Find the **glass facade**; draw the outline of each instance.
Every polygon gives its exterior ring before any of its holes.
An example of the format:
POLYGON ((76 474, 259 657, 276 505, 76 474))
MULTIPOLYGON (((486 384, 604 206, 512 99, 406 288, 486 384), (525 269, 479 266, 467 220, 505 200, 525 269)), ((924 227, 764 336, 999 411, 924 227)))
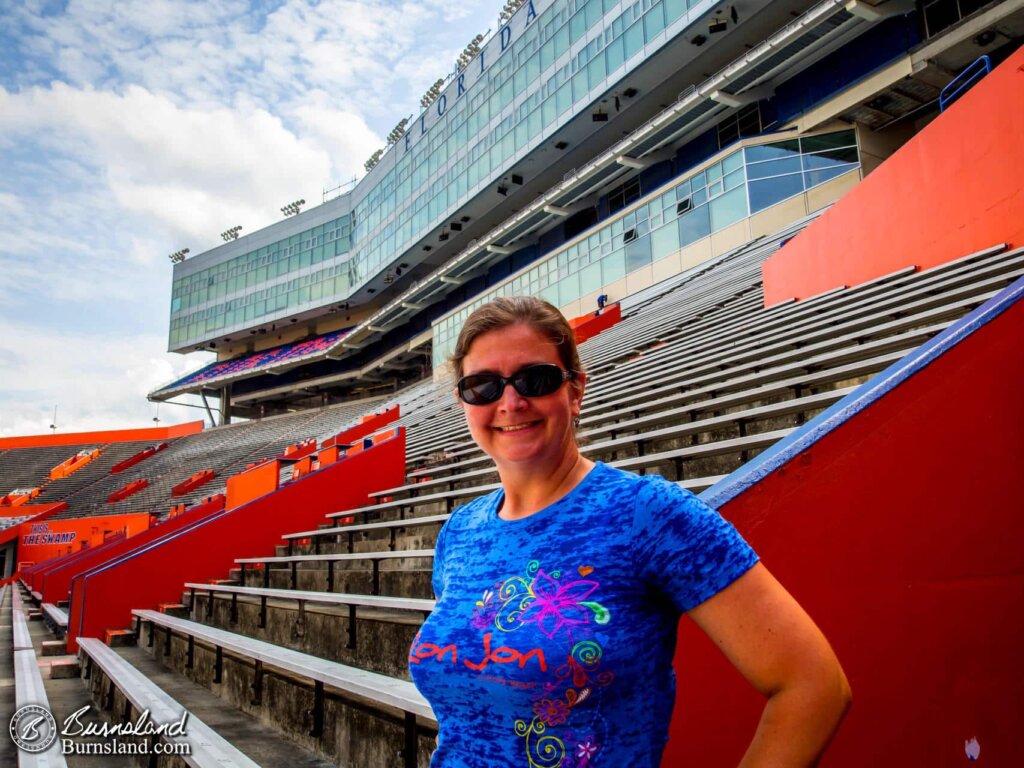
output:
POLYGON ((435 323, 433 330, 433 361, 436 369, 450 356, 462 324, 475 308, 497 296, 526 294, 539 296, 557 306, 566 305, 707 236, 783 200, 859 167, 859 157, 854 130, 849 130, 735 149, 698 172, 672 180, 617 218, 605 221, 528 269, 435 323))
MULTIPOLYGON (((669 38, 713 5, 713 0, 538 0, 524 3, 508 25, 508 40, 501 29, 462 73, 450 81, 445 90, 350 194, 353 210, 344 250, 328 255, 315 251, 329 243, 300 249, 311 265, 347 253, 345 266, 336 259, 313 275, 282 277, 296 271, 290 256, 274 258, 273 246, 173 283, 170 349, 180 349, 244 327, 348 297, 506 171, 509 167, 646 59, 669 38), (257 291, 243 292, 276 277, 279 281, 257 291), (282 258, 290 264, 278 272, 282 258)), ((320 237, 304 233, 301 242, 320 237)))
POLYGON ((352 285, 351 264, 351 217, 346 215, 173 281, 169 345, 173 349, 189 344, 203 341, 267 319, 282 317, 301 308, 309 308, 347 299, 352 285))
MULTIPOLYGON (((555 0, 534 17, 494 62, 484 61, 488 67, 462 96, 451 86, 428 111, 437 118, 424 134, 415 122, 408 131, 417 140, 408 145, 401 140, 392 152, 397 158, 362 198, 356 189, 354 237, 356 288, 487 185, 507 171, 511 164, 647 57, 652 51, 650 43, 666 41, 665 28, 685 18, 689 9, 710 7, 710 0, 638 0, 555 0)), ((493 55, 494 46, 487 46, 483 56, 493 55)), ((525 5, 516 16, 529 13, 525 5)), ((479 66, 475 59, 468 70, 479 66)))

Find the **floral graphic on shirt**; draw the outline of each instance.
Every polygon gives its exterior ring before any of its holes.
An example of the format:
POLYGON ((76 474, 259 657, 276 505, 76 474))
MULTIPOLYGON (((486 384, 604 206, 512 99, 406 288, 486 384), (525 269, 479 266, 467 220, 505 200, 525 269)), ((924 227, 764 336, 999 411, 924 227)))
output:
POLYGON ((527 563, 525 575, 512 576, 486 589, 474 607, 472 625, 483 631, 493 626, 503 632, 512 632, 530 623, 551 640, 564 643, 566 661, 553 669, 551 679, 543 683, 533 701, 531 719, 519 719, 514 722, 515 733, 524 739, 528 768, 586 768, 596 759, 601 747, 591 731, 594 719, 599 717, 594 710, 589 710, 590 725, 582 738, 559 726, 572 726, 574 709, 590 699, 596 689, 610 685, 615 677, 610 670, 600 670, 603 648, 592 636, 594 629, 610 623, 611 613, 593 598, 601 585, 592 575, 595 569, 590 565, 581 565, 564 578, 561 570, 546 572, 537 560, 527 563))

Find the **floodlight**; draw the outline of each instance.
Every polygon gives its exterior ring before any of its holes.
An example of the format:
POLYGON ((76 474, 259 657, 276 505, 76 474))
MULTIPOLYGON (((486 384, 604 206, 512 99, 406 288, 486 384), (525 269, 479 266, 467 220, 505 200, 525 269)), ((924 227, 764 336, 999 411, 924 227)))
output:
POLYGON ((284 216, 291 216, 299 213, 302 205, 304 205, 306 201, 303 199, 299 199, 288 204, 280 208, 281 211, 284 216))

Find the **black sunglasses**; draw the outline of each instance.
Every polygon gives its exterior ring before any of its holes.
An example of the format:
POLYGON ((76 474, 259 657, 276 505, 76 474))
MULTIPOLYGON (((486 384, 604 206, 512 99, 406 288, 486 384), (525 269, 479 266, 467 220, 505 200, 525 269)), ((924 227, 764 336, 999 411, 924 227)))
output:
POLYGON ((535 364, 523 368, 506 378, 496 374, 484 373, 464 376, 457 382, 457 390, 460 397, 465 403, 472 405, 483 405, 495 402, 501 398, 507 384, 511 384, 517 393, 524 397, 540 397, 552 394, 567 380, 573 380, 576 376, 576 372, 564 370, 553 364, 535 364))

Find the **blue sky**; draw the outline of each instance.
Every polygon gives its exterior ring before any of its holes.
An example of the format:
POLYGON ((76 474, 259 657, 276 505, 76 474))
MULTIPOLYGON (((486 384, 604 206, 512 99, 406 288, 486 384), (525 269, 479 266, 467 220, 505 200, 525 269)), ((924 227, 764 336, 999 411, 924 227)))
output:
POLYGON ((147 403, 145 393, 209 359, 197 353, 188 357, 166 353, 171 269, 167 254, 188 246, 194 255, 220 243, 219 232, 237 223, 248 233, 279 219, 279 207, 297 198, 319 203, 323 191, 362 173, 362 164, 400 119, 418 111, 419 98, 434 80, 447 74, 466 42, 496 25, 499 2, 459 3, 448 0, 337 0, 272 2, 123 0, 64 2, 0 3, 0 436, 47 432, 56 405, 59 432, 152 425, 154 415, 165 425, 201 417, 196 409, 147 403))

